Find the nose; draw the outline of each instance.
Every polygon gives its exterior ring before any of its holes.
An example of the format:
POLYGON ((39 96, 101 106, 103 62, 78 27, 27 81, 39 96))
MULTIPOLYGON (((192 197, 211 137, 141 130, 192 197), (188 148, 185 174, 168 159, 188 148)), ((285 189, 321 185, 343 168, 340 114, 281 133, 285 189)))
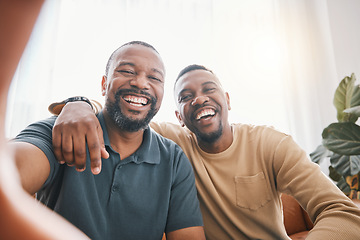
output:
POLYGON ((146 75, 147 74, 141 73, 133 77, 130 81, 130 85, 136 88, 141 89, 149 89, 149 84, 148 79, 146 75))
POLYGON ((201 96, 197 96, 196 99, 195 97, 191 103, 191 105, 195 106, 197 105, 201 105, 209 101, 209 98, 207 96, 203 96, 203 95, 201 96))

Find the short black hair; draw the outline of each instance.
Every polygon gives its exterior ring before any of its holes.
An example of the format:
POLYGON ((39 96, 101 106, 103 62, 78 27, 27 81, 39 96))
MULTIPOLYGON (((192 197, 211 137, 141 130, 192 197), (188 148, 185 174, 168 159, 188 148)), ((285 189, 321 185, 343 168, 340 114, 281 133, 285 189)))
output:
POLYGON ((173 89, 175 92, 175 88, 177 81, 178 83, 179 78, 185 74, 191 71, 198 70, 204 70, 209 72, 215 75, 212 70, 209 69, 202 65, 194 64, 190 64, 192 65, 189 65, 182 69, 178 75, 174 83, 174 87, 173 89))
POLYGON ((107 77, 109 70, 110 66, 116 52, 123 47, 129 45, 135 45, 135 44, 144 46, 150 48, 155 51, 155 52, 159 54, 159 52, 151 45, 145 42, 141 41, 132 41, 127 43, 126 43, 117 48, 110 56, 106 65, 105 74, 107 77))
POLYGON ((187 73, 191 71, 198 70, 204 70, 209 72, 213 74, 215 74, 211 71, 213 70, 211 70, 202 65, 194 64, 190 64, 192 65, 189 65, 183 69, 181 70, 176 79, 175 83, 177 82, 180 77, 187 73))

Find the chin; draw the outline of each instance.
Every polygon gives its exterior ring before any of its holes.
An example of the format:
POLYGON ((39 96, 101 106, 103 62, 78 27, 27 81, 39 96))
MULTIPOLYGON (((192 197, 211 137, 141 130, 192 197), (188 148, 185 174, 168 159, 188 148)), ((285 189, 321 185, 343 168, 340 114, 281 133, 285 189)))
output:
POLYGON ((217 130, 210 132, 203 132, 197 130, 197 128, 194 132, 198 139, 204 142, 209 143, 214 143, 219 140, 222 135, 223 129, 222 124, 220 124, 219 128, 217 130))

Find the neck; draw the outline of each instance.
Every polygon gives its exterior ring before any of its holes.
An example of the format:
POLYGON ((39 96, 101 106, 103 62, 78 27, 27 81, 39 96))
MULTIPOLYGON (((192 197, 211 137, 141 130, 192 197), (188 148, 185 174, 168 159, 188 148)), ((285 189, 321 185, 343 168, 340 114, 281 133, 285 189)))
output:
POLYGON ((103 114, 106 126, 111 147, 117 152, 120 154, 121 159, 124 159, 134 153, 141 145, 143 140, 143 136, 144 130, 140 130, 135 132, 132 132, 126 131, 118 127, 110 117, 104 109, 103 114))
POLYGON ((224 151, 229 148, 233 141, 233 134, 231 125, 227 123, 224 127, 222 135, 215 141, 210 143, 202 140, 198 138, 197 139, 199 146, 202 150, 208 153, 219 153, 224 151))

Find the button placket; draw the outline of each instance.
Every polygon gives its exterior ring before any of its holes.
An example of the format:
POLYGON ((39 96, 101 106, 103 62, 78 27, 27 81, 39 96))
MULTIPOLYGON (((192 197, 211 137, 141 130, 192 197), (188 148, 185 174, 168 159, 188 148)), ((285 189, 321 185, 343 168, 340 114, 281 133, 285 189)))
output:
POLYGON ((120 173, 119 172, 123 167, 124 164, 122 162, 120 163, 119 163, 115 169, 115 171, 113 179, 112 187, 111 188, 111 192, 114 193, 119 190, 120 184, 120 178, 118 177, 120 173))

